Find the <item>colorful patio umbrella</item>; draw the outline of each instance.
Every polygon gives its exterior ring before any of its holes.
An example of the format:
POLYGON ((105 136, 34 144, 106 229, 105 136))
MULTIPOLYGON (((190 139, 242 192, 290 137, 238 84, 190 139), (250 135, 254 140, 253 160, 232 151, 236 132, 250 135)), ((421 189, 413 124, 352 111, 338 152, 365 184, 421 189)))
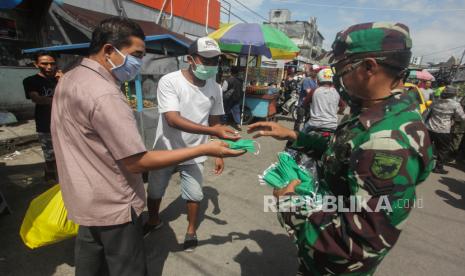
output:
MULTIPOLYGON (((222 51, 227 52, 231 52, 246 55, 248 61, 250 56, 260 56, 262 55, 272 59, 292 59, 296 57, 300 50, 290 38, 281 31, 268 25, 263 25, 256 23, 239 23, 227 25, 208 35, 217 41, 222 51)), ((246 87, 248 75, 248 63, 247 61, 244 85, 244 92, 246 87)), ((245 93, 244 93, 241 118, 241 125, 242 125, 245 103, 245 93)))
POLYGON ((223 52, 232 52, 244 55, 249 55, 249 49, 250 51, 250 55, 255 56, 263 55, 272 59, 292 59, 296 57, 300 50, 290 38, 281 31, 268 25, 263 25, 256 23, 239 23, 227 25, 208 35, 217 41, 223 52))
POLYGON ((421 80, 434 81, 435 79, 433 75, 426 70, 424 68, 422 71, 414 70, 410 71, 409 78, 415 78, 421 80))

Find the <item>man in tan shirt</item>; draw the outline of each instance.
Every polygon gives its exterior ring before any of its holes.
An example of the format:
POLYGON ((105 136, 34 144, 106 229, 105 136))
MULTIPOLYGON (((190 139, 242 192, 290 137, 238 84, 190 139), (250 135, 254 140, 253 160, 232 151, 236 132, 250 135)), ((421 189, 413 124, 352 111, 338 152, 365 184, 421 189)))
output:
POLYGON ((195 147, 169 151, 147 151, 138 132, 133 114, 125 98, 120 90, 121 83, 133 79, 139 72, 145 52, 144 33, 138 25, 129 19, 114 17, 102 21, 93 32, 89 52, 89 58, 85 58, 79 66, 64 75, 57 86, 52 107, 52 135, 63 198, 69 214, 69 218, 81 226, 76 239, 75 255, 76 275, 146 275, 145 258, 140 215, 145 206, 145 192, 140 172, 171 166, 190 159, 205 155, 220 157, 237 156, 243 153, 229 149, 221 142, 213 142, 195 147))

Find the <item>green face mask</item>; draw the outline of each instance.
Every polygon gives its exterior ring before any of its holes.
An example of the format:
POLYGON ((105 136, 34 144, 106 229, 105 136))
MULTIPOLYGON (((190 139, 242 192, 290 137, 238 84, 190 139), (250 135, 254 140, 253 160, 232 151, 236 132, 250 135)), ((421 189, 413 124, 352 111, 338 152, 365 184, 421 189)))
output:
POLYGON ((255 153, 253 154, 258 155, 259 153, 260 146, 259 145, 256 141, 248 139, 242 139, 237 141, 223 140, 222 141, 226 142, 229 146, 229 148, 236 150, 245 150, 248 152, 255 153))
POLYGON ((211 78, 215 77, 218 72, 218 66, 208 66, 201 64, 199 64, 195 63, 195 70, 192 69, 193 74, 199 79, 202 80, 207 80, 211 78))

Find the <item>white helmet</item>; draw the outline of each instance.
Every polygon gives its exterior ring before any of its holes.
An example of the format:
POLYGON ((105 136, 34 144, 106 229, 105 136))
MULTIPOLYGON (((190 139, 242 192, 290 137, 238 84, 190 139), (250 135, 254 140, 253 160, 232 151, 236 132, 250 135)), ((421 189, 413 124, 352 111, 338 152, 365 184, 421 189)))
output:
POLYGON ((331 69, 327 68, 319 71, 317 75, 317 79, 319 83, 328 82, 333 82, 333 74, 331 69))

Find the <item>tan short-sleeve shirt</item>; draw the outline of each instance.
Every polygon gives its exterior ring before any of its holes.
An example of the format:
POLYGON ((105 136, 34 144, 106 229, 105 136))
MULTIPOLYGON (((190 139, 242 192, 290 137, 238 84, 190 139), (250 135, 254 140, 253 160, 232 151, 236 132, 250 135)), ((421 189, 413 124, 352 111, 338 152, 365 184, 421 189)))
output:
POLYGON ((96 61, 85 58, 79 66, 65 74, 60 80, 56 88, 52 108, 52 117, 51 130, 62 194, 69 218, 80 225, 91 226, 105 226, 122 224, 131 221, 131 207, 139 215, 145 207, 145 192, 142 179, 140 174, 131 174, 119 160, 147 151, 138 131, 133 113, 113 76, 96 61))

